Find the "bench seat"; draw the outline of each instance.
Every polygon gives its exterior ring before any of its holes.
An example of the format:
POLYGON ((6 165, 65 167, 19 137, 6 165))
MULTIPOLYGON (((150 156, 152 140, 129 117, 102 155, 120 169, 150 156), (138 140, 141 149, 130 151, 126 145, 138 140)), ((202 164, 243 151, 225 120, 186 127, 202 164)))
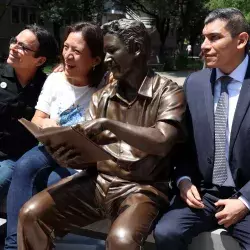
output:
MULTIPOLYGON (((83 228, 83 229, 73 232, 76 234, 70 234, 64 237, 63 239, 57 240, 56 245, 56 250, 67 250, 65 249, 77 250, 81 248, 80 246, 89 241, 85 236, 93 238, 98 239, 96 242, 97 246, 93 246, 93 250, 105 250, 105 244, 104 240, 105 240, 111 223, 107 220, 103 220, 98 222, 97 222, 83 228), (70 246, 70 248, 65 248, 66 246, 70 246)), ((237 241, 227 234, 226 230, 222 229, 218 229, 211 232, 202 233, 194 239, 189 247, 189 250, 241 250, 237 241)), ((155 247, 153 235, 151 234, 148 238, 144 248, 144 250, 155 250, 155 247)), ((91 247, 87 249, 92 249, 91 247)))

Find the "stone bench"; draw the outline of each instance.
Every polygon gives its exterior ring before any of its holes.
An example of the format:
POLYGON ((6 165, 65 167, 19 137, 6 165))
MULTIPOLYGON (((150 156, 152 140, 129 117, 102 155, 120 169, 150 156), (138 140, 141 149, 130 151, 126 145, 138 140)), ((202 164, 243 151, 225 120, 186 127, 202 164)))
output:
MULTIPOLYGON (((69 250, 67 249, 76 250, 83 250, 83 245, 88 247, 85 249, 92 250, 105 250, 105 241, 110 225, 109 220, 103 220, 85 227, 80 230, 72 232, 75 234, 70 234, 61 239, 56 240, 56 250, 69 250)), ((200 235, 193 239, 192 243, 189 247, 189 250, 241 250, 237 241, 227 234, 226 230, 222 229, 218 229, 211 232, 201 233, 200 235)), ((153 235, 151 234, 148 238, 145 244, 144 250, 155 250, 155 247, 153 235)), ((5 210, 3 204, 2 207, 1 211, 5 210)), ((0 224, 1 222, 4 220, 0 220, 0 224)), ((0 217, 5 217, 6 215, 0 217)), ((0 229, 1 232, 1 226, 0 229)))
MULTIPOLYGON (((85 236, 97 239, 95 246, 91 245, 88 249, 99 250, 105 250, 105 244, 104 240, 105 240, 111 223, 107 220, 103 220, 87 226, 80 230, 73 232, 76 234, 70 234, 66 236, 62 239, 57 240, 56 245, 56 250, 64 250, 68 249, 75 250, 82 249, 81 246, 88 244, 88 240, 85 236)), ((227 234, 226 230, 222 229, 218 229, 211 232, 202 233, 194 239, 189 247, 189 250, 241 250, 237 241, 227 234)), ((144 250, 156 250, 152 233, 148 238, 144 247, 144 250)))
MULTIPOLYGON (((56 250, 65 250, 69 249, 74 250, 83 250, 82 245, 89 246, 85 249, 92 250, 105 250, 105 241, 110 225, 110 220, 103 220, 85 227, 80 230, 72 232, 75 234, 70 234, 61 239, 56 240, 56 250), (93 243, 90 238, 95 239, 94 244, 93 243)), ((237 241, 227 234, 226 230, 222 229, 218 229, 211 232, 201 233, 200 235, 193 239, 192 243, 189 247, 189 250, 241 250, 237 241)), ((145 245, 144 250, 155 250, 155 247, 153 235, 151 234, 148 238, 145 245)), ((6 214, 5 203, 1 202, 0 207, 0 217, 6 218, 6 214)), ((0 224, 1 224, 3 220, 0 220, 0 224)), ((1 226, 0 229, 1 232, 1 226)))
POLYGON ((223 229, 218 229, 211 232, 208 232, 202 233, 195 238, 193 239, 192 243, 189 248, 189 250, 237 250, 241 250, 241 249, 237 241, 227 234, 227 231, 223 229))

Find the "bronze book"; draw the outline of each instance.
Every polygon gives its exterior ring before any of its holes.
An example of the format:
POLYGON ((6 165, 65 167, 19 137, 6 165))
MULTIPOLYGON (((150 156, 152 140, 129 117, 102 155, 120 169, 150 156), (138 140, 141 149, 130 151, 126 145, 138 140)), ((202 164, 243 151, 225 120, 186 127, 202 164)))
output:
POLYGON ((82 159, 84 159, 84 163, 94 163, 100 161, 108 160, 113 157, 108 153, 100 146, 95 143, 91 140, 84 134, 70 126, 64 127, 52 127, 43 129, 39 127, 35 124, 23 118, 18 120, 22 125, 26 127, 29 132, 34 135, 37 140, 46 145, 47 144, 51 145, 51 147, 55 148, 61 145, 68 145, 73 148, 80 153, 82 159))

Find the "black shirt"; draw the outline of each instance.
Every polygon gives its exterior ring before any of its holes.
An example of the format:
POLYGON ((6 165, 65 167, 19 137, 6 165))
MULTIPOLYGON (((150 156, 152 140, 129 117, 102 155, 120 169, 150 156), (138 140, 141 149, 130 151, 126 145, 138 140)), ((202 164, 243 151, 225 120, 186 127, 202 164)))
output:
POLYGON ((19 158, 24 153, 31 148, 36 145, 37 141, 35 139, 18 121, 19 118, 23 117, 29 120, 33 117, 35 111, 35 107, 44 82, 46 79, 46 75, 39 69, 34 77, 29 84, 24 87, 20 84, 15 74, 14 70, 11 66, 3 63, 0 67, 0 160, 11 158, 19 158))

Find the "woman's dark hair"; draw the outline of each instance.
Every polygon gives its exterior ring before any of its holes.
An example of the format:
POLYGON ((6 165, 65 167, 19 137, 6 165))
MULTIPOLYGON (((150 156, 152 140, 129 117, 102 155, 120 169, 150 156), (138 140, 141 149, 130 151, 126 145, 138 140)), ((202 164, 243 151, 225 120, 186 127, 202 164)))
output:
POLYGON ((81 32, 82 36, 86 42, 93 58, 96 57, 100 57, 101 61, 100 64, 96 65, 92 71, 91 69, 88 75, 89 79, 89 86, 92 87, 97 87, 100 83, 104 75, 105 70, 104 63, 103 41, 103 34, 101 28, 97 25, 86 22, 80 22, 71 25, 67 27, 64 40, 65 42, 70 33, 75 32, 81 32))
POLYGON ((34 56, 37 57, 35 58, 42 56, 42 57, 46 57, 46 61, 41 67, 41 68, 45 66, 47 64, 54 63, 58 61, 59 51, 58 45, 53 35, 45 29, 35 24, 31 24, 33 25, 28 25, 24 28, 29 30, 36 36, 39 43, 39 47, 37 53, 36 51, 34 56))

